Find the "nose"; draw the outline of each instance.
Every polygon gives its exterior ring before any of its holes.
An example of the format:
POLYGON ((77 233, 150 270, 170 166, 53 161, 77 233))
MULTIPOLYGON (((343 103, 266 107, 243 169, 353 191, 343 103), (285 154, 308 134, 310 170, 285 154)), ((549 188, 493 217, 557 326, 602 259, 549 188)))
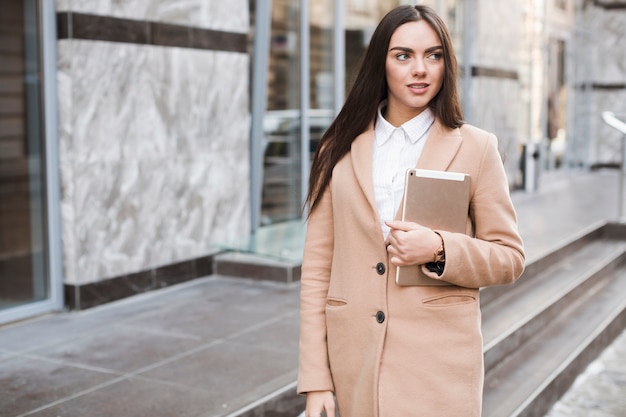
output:
POLYGON ((421 76, 425 75, 426 71, 425 61, 421 58, 416 58, 413 65, 412 70, 412 75, 417 76, 421 76))

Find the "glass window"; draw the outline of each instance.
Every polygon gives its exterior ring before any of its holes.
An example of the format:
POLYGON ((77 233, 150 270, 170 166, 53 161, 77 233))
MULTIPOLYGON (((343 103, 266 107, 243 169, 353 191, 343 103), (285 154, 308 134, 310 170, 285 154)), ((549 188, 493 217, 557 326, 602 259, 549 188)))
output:
POLYGON ((308 164, 303 164, 302 145, 302 117, 308 117, 308 162, 312 158, 319 140, 333 119, 333 92, 335 87, 333 73, 333 0, 314 0, 308 3, 308 48, 302 48, 301 11, 302 2, 298 0, 282 0, 273 2, 272 11, 270 52, 268 78, 268 98, 263 130, 265 138, 264 169, 261 215, 261 226, 301 218, 306 188, 301 181, 307 178, 308 164), (308 75, 303 79, 301 71, 303 58, 307 58, 309 65, 308 75), (302 112, 303 105, 302 94, 304 90, 308 96, 306 112, 302 112))
POLYGON ((9 0, 0 2, 0 246, 0 310, 50 297, 46 267, 45 200, 44 156, 42 142, 41 88, 42 80, 40 58, 38 5, 36 1, 9 0))
POLYGON ((270 51, 268 75, 267 108, 263 123, 264 137, 264 168, 262 190, 260 224, 264 225, 297 218, 301 206, 300 173, 300 50, 300 11, 301 2, 294 0, 280 0, 273 2, 271 18, 270 51))

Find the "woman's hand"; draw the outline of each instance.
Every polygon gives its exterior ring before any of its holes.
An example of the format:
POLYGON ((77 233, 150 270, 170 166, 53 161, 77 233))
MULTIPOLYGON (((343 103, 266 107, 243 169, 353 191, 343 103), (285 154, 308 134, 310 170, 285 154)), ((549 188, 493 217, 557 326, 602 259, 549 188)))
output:
POLYGON ((332 391, 314 391, 312 392, 307 392, 306 397, 306 402, 305 417, 321 417, 324 410, 327 417, 335 417, 335 403, 332 391))
POLYGON ((391 256, 390 260, 394 265, 399 266, 421 265, 430 262, 434 261, 434 254, 440 246, 442 242, 441 237, 431 229, 413 222, 395 221, 385 221, 386 225, 391 229, 386 242, 388 252, 391 256))

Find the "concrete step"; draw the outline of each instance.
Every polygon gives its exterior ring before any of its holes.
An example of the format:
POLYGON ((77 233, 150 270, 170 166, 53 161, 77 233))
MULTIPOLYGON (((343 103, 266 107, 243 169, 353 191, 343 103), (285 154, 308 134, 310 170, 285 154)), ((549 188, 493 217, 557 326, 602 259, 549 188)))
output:
POLYGON ((219 254, 214 257, 214 273, 219 275, 233 277, 245 278, 287 283, 296 282, 300 280, 301 270, 301 262, 285 260, 256 254, 235 252, 228 252, 219 254))
POLYGON ((485 339, 485 358, 486 372, 483 417, 543 416, 571 385, 577 376, 626 327, 626 300, 623 296, 626 291, 626 227, 619 225, 607 225, 564 247, 542 260, 543 269, 529 268, 531 274, 497 299, 492 298, 483 308, 483 328, 485 339))
POLYGON ((609 239, 599 239, 589 242, 566 257, 560 259, 556 256, 551 256, 554 262, 533 276, 525 276, 517 287, 511 287, 509 292, 504 293, 497 299, 482 307, 483 319, 483 332, 485 355, 485 367, 486 373, 496 364, 506 357, 560 315, 560 312, 586 292, 608 273, 618 267, 624 260, 626 248, 626 242, 620 242, 609 239))

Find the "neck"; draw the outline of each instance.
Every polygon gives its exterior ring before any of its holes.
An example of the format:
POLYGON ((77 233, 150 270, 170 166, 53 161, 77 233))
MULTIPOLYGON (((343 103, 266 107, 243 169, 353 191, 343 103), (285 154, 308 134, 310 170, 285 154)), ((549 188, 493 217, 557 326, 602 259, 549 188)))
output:
POLYGON ((396 108, 389 104, 382 110, 382 114, 385 119, 386 120, 395 127, 398 127, 422 113, 427 107, 419 108, 406 108, 400 109, 396 108))

